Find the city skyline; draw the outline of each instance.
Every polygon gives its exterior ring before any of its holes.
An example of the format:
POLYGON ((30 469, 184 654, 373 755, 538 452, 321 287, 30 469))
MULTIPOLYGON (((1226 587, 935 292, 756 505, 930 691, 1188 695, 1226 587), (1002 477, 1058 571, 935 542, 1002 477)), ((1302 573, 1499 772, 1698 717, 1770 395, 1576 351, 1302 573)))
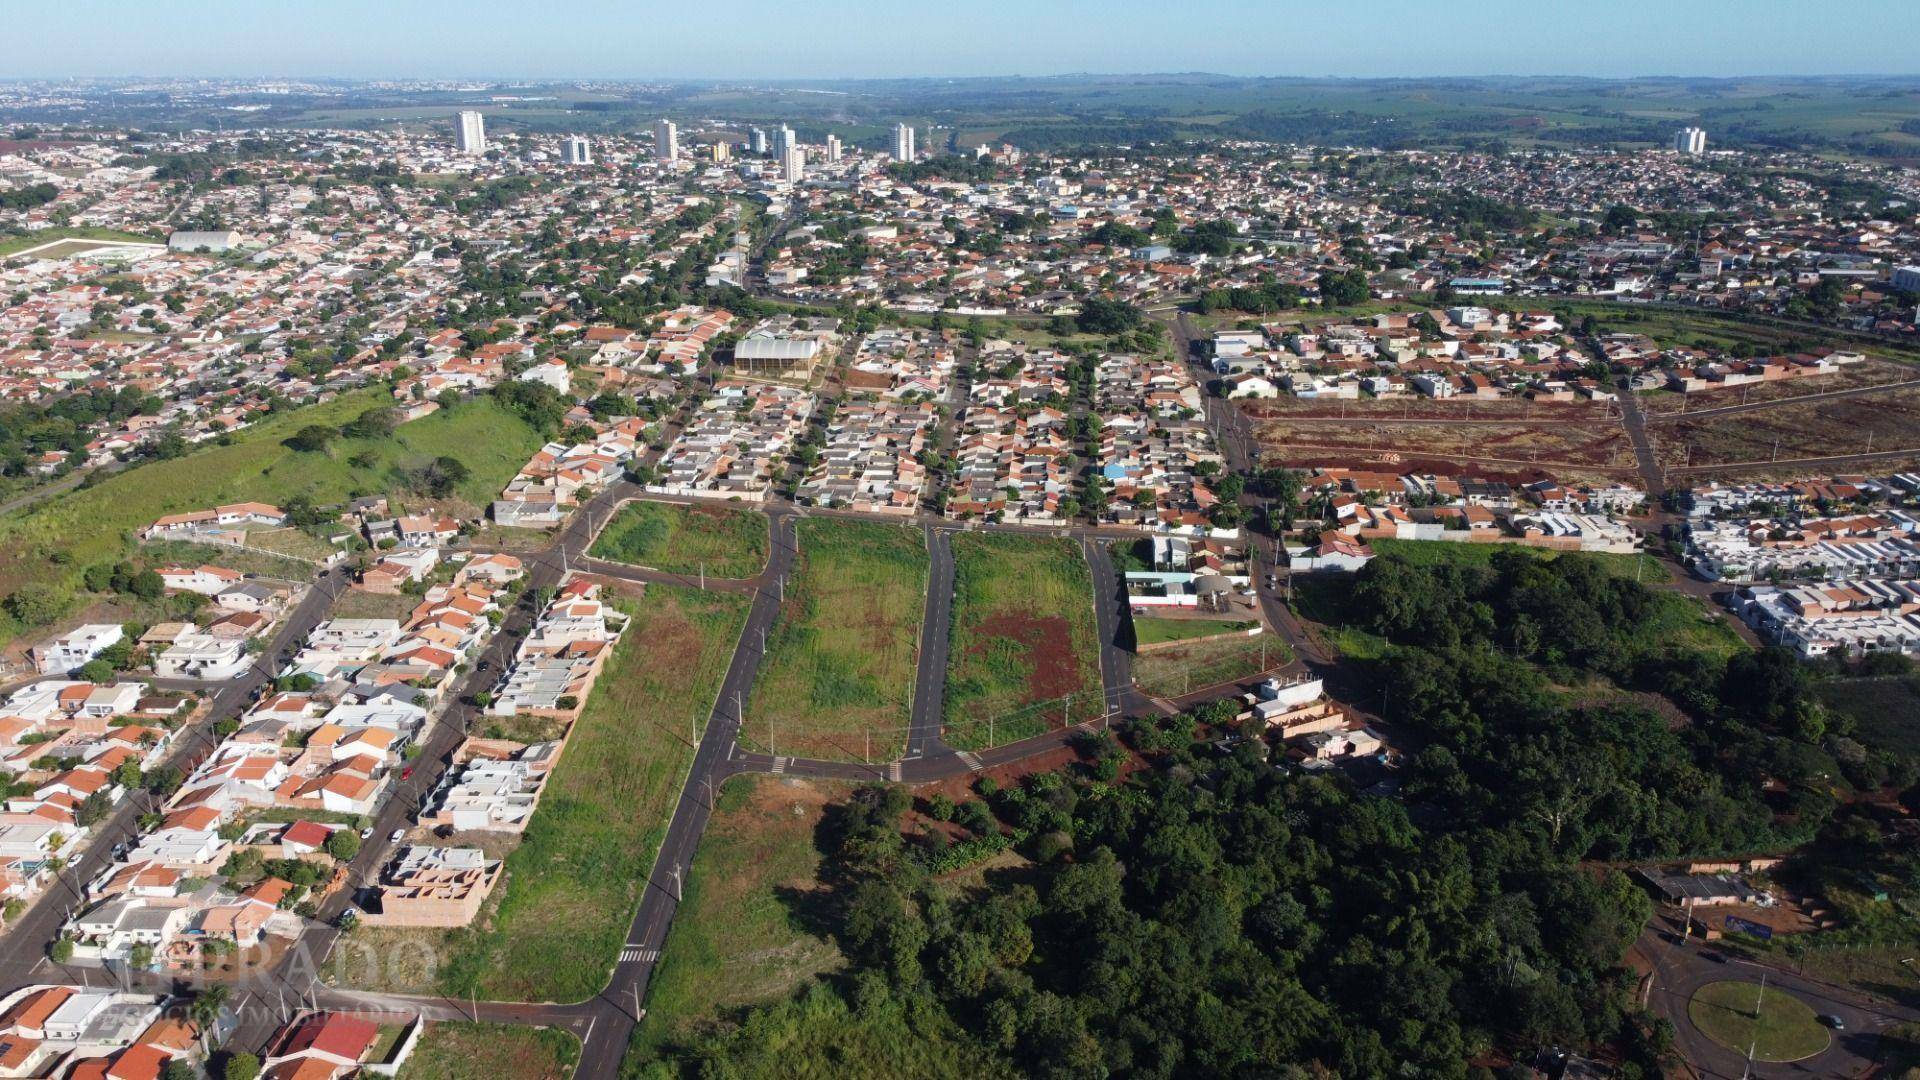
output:
POLYGON ((795 6, 752 0, 741 5, 740 24, 757 28, 749 35, 716 34, 702 11, 659 4, 623 5, 594 0, 571 10, 565 23, 494 0, 480 0, 452 22, 425 6, 350 1, 292 19, 283 12, 221 0, 186 9, 156 6, 125 10, 94 0, 13 12, 17 50, 13 77, 396 78, 780 80, 1043 75, 1079 73, 1213 72, 1239 76, 1439 77, 1561 74, 1598 77, 1916 74, 1920 67, 1907 43, 1920 27, 1920 9, 1890 0, 1857 4, 1846 21, 1782 0, 1664 5, 1635 0, 1588 11, 1547 10, 1513 0, 1441 8, 1395 0, 1344 11, 1293 3, 1212 2, 1179 12, 1131 0, 1096 6, 1079 3, 1017 5, 995 0, 929 14, 904 9, 876 19, 869 5, 840 0, 795 6), (671 51, 646 47, 665 38, 675 41, 671 51))

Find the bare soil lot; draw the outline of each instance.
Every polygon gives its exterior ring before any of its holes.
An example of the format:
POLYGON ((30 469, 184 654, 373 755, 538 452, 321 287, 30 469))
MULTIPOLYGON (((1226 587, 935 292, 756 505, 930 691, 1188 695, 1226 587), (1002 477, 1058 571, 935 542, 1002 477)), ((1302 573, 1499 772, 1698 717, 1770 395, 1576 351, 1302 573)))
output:
MULTIPOLYGON (((1699 420, 1676 420, 1650 429, 1657 440, 1672 445, 1679 464, 1708 465, 1754 462, 1756 474, 1778 471, 1767 466, 1770 461, 1920 448, 1920 387, 1869 395, 1796 403, 1699 420)), ((1891 468, 1891 462, 1874 462, 1875 471, 1891 468)))
POLYGON ((1572 425, 1547 422, 1500 424, 1427 424, 1408 422, 1333 424, 1271 420, 1258 425, 1257 436, 1265 461, 1296 467, 1335 466, 1374 466, 1395 471, 1425 471, 1460 473, 1521 483, 1549 477, 1564 480, 1617 478, 1633 471, 1632 449, 1623 427, 1616 423, 1572 425))

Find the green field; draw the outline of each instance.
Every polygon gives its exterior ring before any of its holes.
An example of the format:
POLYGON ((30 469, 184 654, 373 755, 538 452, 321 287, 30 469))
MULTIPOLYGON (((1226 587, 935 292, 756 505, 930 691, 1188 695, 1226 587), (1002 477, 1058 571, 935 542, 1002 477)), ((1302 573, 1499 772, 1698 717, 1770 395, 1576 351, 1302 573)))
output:
POLYGON ((581 1048, 578 1038, 566 1030, 480 1022, 430 1022, 410 1056, 397 1072, 397 1080, 566 1080, 571 1074, 581 1048))
POLYGON ((1763 990, 1758 983, 1728 980, 1708 984, 1696 992, 1688 1005, 1688 1017, 1705 1035, 1727 1048, 1743 1054, 1752 1046, 1754 1060, 1777 1062, 1796 1061, 1823 1051, 1830 1040, 1829 1032, 1819 1022, 1812 1008, 1791 994, 1770 986, 1763 990))
POLYGON ((1224 682, 1245 678, 1291 661, 1292 655, 1286 644, 1269 633, 1254 636, 1236 635, 1232 637, 1201 640, 1136 655, 1132 664, 1133 683, 1143 692, 1153 696, 1176 697, 1224 682))
POLYGON ((706 721, 745 620, 747 602, 743 596, 651 585, 641 599, 620 606, 633 617, 572 735, 521 844, 507 860, 504 893, 491 927, 456 932, 438 983, 450 996, 520 1001, 577 1001, 597 993, 609 977, 692 758, 689 740, 706 721))
POLYGON ((1497 551, 1518 550, 1548 560, 1565 556, 1594 561, 1617 576, 1632 577, 1648 585, 1670 582, 1672 577, 1666 566, 1655 557, 1646 553, 1622 554, 1595 552, 1562 553, 1551 549, 1526 547, 1522 545, 1439 541, 1380 539, 1369 542, 1377 554, 1394 553, 1417 565, 1487 565, 1497 551))
POLYGON ((635 1032, 629 1060, 643 1063, 716 1023, 729 1010, 782 998, 813 977, 840 967, 841 954, 829 939, 806 929, 800 916, 804 896, 816 888, 821 855, 814 839, 827 803, 844 798, 849 786, 841 783, 740 775, 727 782, 689 872, 682 902, 649 987, 646 1017, 635 1032))
POLYGON ((750 578, 758 575, 767 563, 769 539, 768 519, 762 513, 740 509, 696 507, 636 500, 626 504, 596 538, 589 552, 594 557, 668 572, 728 579, 750 578))
POLYGON ((785 755, 837 759, 889 760, 904 746, 926 589, 927 555, 922 531, 908 526, 811 517, 799 525, 799 552, 776 627, 768 636, 766 656, 753 691, 741 741, 785 755))
MULTIPOLYGON (((300 453, 281 442, 310 423, 336 427, 391 399, 377 390, 364 390, 318 405, 271 417, 236 435, 230 446, 210 445, 180 458, 143 465, 42 503, 23 514, 0 521, 0 596, 29 583, 49 584, 72 600, 85 566, 128 558, 134 549, 136 532, 160 516, 241 501, 281 502, 303 492, 324 505, 357 494, 402 491, 400 470, 420 466, 441 455, 457 456, 471 471, 448 502, 455 509, 485 504, 542 443, 538 432, 485 397, 401 426, 385 439, 339 439, 324 453, 300 453), (365 454, 366 468, 349 460, 365 454)), ((27 629, 0 613, 0 644, 27 629)))
POLYGON ((20 236, 0 236, 0 259, 62 239, 125 241, 153 243, 164 242, 164 237, 160 238, 110 229, 89 227, 53 227, 20 236))
POLYGON ((1257 624, 1248 620, 1184 619, 1137 617, 1132 620, 1135 646, 1144 646, 1209 637, 1250 630, 1257 624))
POLYGON ((1037 735, 1068 717, 1058 702, 1072 696, 1071 708, 1082 717, 1097 715, 1103 707, 1091 573, 1079 546, 1070 540, 1003 534, 962 533, 953 537, 955 593, 944 703, 947 742, 965 750, 1037 735))

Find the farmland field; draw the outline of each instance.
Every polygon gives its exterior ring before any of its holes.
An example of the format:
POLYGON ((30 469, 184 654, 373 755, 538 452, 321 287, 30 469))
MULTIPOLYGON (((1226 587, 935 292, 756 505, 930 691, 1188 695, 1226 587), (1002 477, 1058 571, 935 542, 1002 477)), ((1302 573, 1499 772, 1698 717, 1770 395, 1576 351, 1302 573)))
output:
POLYGON ((822 858, 814 838, 828 803, 844 798, 850 786, 838 782, 741 776, 727 780, 688 875, 683 901, 650 984, 646 1016, 634 1034, 633 1060, 643 1063, 720 1019, 729 1010, 782 998, 814 976, 837 969, 843 960, 832 940, 806 928, 800 909, 819 886, 816 876, 822 858))
POLYGON ((889 758, 904 745, 926 589, 928 558, 921 530, 899 525, 811 517, 799 525, 799 553, 750 703, 741 739, 782 754, 843 759, 889 758))
POLYGON ((1069 540, 1001 534, 964 533, 954 536, 955 593, 950 650, 944 700, 947 742, 959 748, 974 748, 1031 736, 1058 724, 1066 715, 1055 703, 1073 694, 1073 707, 1090 716, 1101 707, 1098 696, 1101 687, 1091 574, 1080 548, 1069 540))
POLYGON ((757 576, 768 559, 769 530, 766 515, 755 511, 638 501, 626 503, 595 540, 589 553, 595 557, 673 573, 735 579, 757 576))
MULTIPOLYGON (((86 566, 130 557, 136 531, 162 515, 250 500, 278 503, 303 492, 319 503, 335 502, 354 494, 403 491, 402 470, 422 465, 441 455, 457 455, 471 472, 446 502, 455 508, 483 505, 542 442, 536 431, 489 399, 476 399, 400 426, 387 438, 338 440, 322 453, 300 453, 281 442, 308 425, 338 426, 391 399, 376 390, 351 393, 330 402, 273 416, 237 434, 229 446, 210 445, 179 458, 138 466, 91 486, 60 495, 0 523, 0 596, 31 583, 50 587, 70 610, 86 566)), ((0 644, 29 629, 0 613, 0 644)))
POLYGON ((444 993, 500 1000, 575 1001, 599 991, 613 966, 692 755, 686 740, 704 725, 745 620, 747 601, 741 596, 650 585, 640 599, 620 604, 633 618, 565 746, 565 753, 518 848, 508 857, 498 913, 488 926, 453 932, 449 959, 438 980, 444 993))

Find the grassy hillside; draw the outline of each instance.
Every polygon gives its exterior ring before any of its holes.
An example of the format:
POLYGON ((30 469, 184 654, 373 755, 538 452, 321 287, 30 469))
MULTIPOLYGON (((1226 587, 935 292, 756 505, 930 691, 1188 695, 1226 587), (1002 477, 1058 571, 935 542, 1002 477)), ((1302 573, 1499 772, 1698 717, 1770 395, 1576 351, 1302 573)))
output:
MULTIPOLYGON (((277 415, 237 434, 229 446, 208 445, 181 458, 139 466, 90 487, 64 494, 0 523, 0 596, 33 582, 54 587, 73 599, 86 566, 128 558, 134 549, 136 532, 160 516, 241 501, 281 502, 302 492, 321 504, 369 493, 404 493, 403 471, 444 455, 459 458, 471 471, 449 500, 475 507, 486 503, 540 445, 541 437, 523 421, 482 397, 401 426, 382 439, 338 439, 323 453, 299 453, 282 442, 308 424, 337 427, 389 399, 379 391, 365 389, 322 404, 277 415)), ((27 629, 0 612, 0 644, 11 640, 27 629)))

